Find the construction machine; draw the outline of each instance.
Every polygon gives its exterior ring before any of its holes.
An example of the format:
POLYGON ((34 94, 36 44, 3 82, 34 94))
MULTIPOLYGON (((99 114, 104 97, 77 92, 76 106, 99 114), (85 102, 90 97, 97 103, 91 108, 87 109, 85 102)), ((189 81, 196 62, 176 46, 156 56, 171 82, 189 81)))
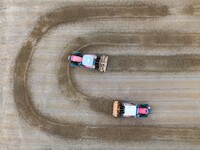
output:
POLYGON ((82 66, 86 68, 97 69, 101 72, 106 72, 108 59, 108 56, 104 55, 99 56, 92 54, 82 54, 79 52, 74 51, 74 52, 71 53, 73 54, 68 56, 68 60, 70 61, 70 66, 76 67, 78 66, 82 66))
POLYGON ((151 110, 150 106, 147 104, 137 104, 130 102, 125 102, 115 101, 113 104, 113 116, 116 117, 133 117, 138 118, 143 117, 147 117, 151 110))

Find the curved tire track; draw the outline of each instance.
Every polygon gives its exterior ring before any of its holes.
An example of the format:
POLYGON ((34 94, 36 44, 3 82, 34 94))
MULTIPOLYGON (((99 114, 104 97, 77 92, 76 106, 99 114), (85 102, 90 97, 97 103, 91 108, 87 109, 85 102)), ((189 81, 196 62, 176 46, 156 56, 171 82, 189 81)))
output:
MULTIPOLYGON (((164 16, 168 14, 168 10, 166 6, 147 5, 141 4, 136 4, 132 6, 115 7, 113 6, 104 7, 98 6, 84 6, 68 7, 64 7, 48 14, 44 16, 38 21, 37 26, 33 30, 30 35, 27 42, 23 45, 17 57, 15 64, 14 73, 14 97, 17 108, 19 112, 23 119, 32 125, 48 133, 59 136, 65 138, 77 139, 80 138, 90 138, 94 139, 98 138, 104 140, 115 140, 120 141, 124 140, 128 141, 135 140, 154 140, 187 141, 198 142, 199 136, 199 130, 184 129, 175 129, 155 127, 142 127, 122 126, 86 126, 82 124, 76 124, 61 122, 49 116, 45 116, 39 112, 32 101, 31 97, 31 93, 29 87, 27 83, 27 72, 32 56, 34 52, 34 48, 44 35, 51 29, 59 25, 72 22, 79 21, 86 19, 106 17, 113 17, 117 16, 121 17, 125 17, 134 16, 132 17, 164 16), (165 134, 165 136, 159 136, 165 134)), ((69 84, 72 81, 68 81, 69 84)), ((76 91, 75 87, 73 91, 76 91)))

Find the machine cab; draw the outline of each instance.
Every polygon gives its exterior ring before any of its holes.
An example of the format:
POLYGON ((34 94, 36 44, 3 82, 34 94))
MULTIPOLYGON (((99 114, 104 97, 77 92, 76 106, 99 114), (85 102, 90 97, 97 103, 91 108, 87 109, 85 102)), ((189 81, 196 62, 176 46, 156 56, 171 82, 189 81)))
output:
POLYGON ((138 110, 137 105, 135 105, 128 103, 124 103, 124 111, 123 116, 126 117, 136 117, 137 113, 137 108, 138 110))
POLYGON ((95 56, 93 55, 85 55, 83 56, 82 65, 83 65, 89 68, 95 68, 95 56))

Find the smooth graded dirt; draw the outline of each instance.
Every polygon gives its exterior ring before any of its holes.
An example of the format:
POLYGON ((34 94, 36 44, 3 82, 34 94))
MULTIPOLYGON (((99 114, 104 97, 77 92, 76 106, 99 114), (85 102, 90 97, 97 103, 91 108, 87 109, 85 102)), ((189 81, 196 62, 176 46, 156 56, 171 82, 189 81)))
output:
MULTIPOLYGON (((81 24, 82 18, 84 18, 84 23, 87 19, 92 20, 99 20, 103 19, 110 20, 114 17, 119 20, 125 17, 137 21, 141 19, 145 22, 147 18, 158 19, 162 17, 171 16, 168 6, 163 4, 148 4, 134 3, 128 6, 114 6, 100 7, 102 4, 93 7, 86 3, 82 7, 79 3, 76 7, 63 7, 44 16, 40 19, 26 41, 21 48, 16 58, 13 71, 14 77, 13 83, 14 85, 13 90, 16 107, 21 118, 25 120, 30 129, 40 129, 59 141, 63 141, 58 137, 62 137, 65 142, 74 139, 82 140, 82 145, 84 145, 84 138, 87 144, 87 139, 95 139, 96 145, 106 148, 100 144, 104 143, 114 142, 119 149, 118 144, 122 147, 126 145, 133 145, 141 147, 139 141, 145 141, 143 147, 145 150, 145 145, 154 140, 155 144, 152 148, 159 147, 162 142, 164 148, 170 147, 169 143, 175 147, 184 148, 178 145, 185 143, 185 147, 190 146, 198 147, 199 132, 197 124, 192 129, 193 123, 187 125, 191 127, 181 127, 183 124, 177 122, 176 126, 171 123, 169 128, 165 125, 159 126, 156 122, 156 117, 154 124, 148 125, 143 124, 143 127, 134 127, 131 125, 113 126, 117 122, 123 124, 123 120, 114 121, 110 116, 110 106, 111 102, 104 96, 105 100, 100 97, 104 95, 94 96, 87 94, 75 84, 79 80, 88 80, 89 77, 74 79, 76 70, 71 70, 66 64, 65 60, 70 52, 92 42, 92 40, 85 40, 84 35, 80 35, 84 38, 75 38, 65 43, 57 56, 55 63, 58 64, 58 69, 49 68, 56 76, 57 82, 56 86, 60 92, 60 96, 66 97, 63 99, 71 101, 75 99, 74 104, 78 100, 77 106, 84 102, 86 108, 91 107, 90 113, 96 113, 96 116, 103 116, 110 119, 110 125, 102 125, 96 124, 86 125, 83 123, 75 123, 72 121, 59 118, 49 110, 48 113, 38 109, 38 101, 35 103, 34 97, 44 95, 45 90, 39 94, 37 90, 34 90, 34 86, 32 85, 36 78, 31 78, 34 76, 38 66, 34 66, 34 63, 48 62, 50 60, 41 58, 37 60, 36 54, 38 49, 36 45, 40 43, 50 29, 56 30, 56 25, 63 25, 69 23, 73 23, 77 21, 81 24), (70 48, 69 52, 65 49, 70 48)), ((140 54, 136 56, 128 56, 128 59, 135 61, 135 57, 139 63, 139 68, 135 62, 135 66, 127 66, 128 62, 124 63, 126 60, 123 59, 121 64, 116 64, 116 60, 120 58, 120 55, 115 56, 115 52, 109 52, 111 59, 109 66, 108 73, 112 80, 112 73, 119 73, 124 77, 128 73, 135 75, 135 72, 143 72, 142 76, 147 78, 150 73, 153 76, 163 76, 167 75, 166 79, 170 79, 168 73, 177 72, 181 74, 185 78, 196 75, 198 79, 198 56, 193 54, 176 54, 179 49, 176 47, 197 47, 198 43, 198 35, 194 39, 192 34, 181 33, 181 37, 177 32, 171 35, 164 31, 155 31, 149 30, 146 34, 136 31, 135 33, 143 35, 141 39, 135 41, 142 41, 137 44, 146 49, 153 49, 159 46, 162 49, 172 51, 173 47, 176 51, 174 56, 148 56, 140 54), (125 67, 128 68, 122 71, 125 73, 120 73, 118 70, 125 67), (166 40, 173 36, 178 40, 166 40), (143 68, 144 64, 148 64, 150 67, 143 68), (162 38, 163 33, 168 37, 162 38), (150 38, 151 36, 155 38, 150 38)), ((105 41, 108 43, 121 43, 129 44, 134 38, 128 42, 119 36, 118 38, 105 41)), ((85 77, 93 72, 79 69, 85 77)), ((97 40, 91 36, 90 38, 97 42, 105 42, 103 36, 97 40)), ((188 94, 188 100, 193 96, 192 91, 195 86, 190 85, 192 90, 188 94)), ((192 107, 198 104, 198 95, 194 95, 195 103, 192 107)), ((47 71, 44 77, 51 77, 47 71)), ((165 99, 167 100, 171 93, 167 93, 165 99)), ((50 82, 41 86, 50 86, 50 82)), ((178 100, 176 106, 182 98, 177 97, 178 100)), ((46 105, 49 99, 44 99, 46 105)), ((192 13, 188 13, 193 20, 192 13)), ((195 120, 199 118, 191 115, 195 120)), ((186 6, 182 6, 185 12, 186 6)), ((177 77, 180 74, 172 74, 177 77)), ((145 87, 145 80, 142 85, 145 87)), ((70 111, 75 111, 72 107, 70 111)), ((119 97, 121 91, 119 88, 119 97)), ((150 103, 150 100, 144 100, 150 103)), ((49 54, 46 53, 47 59, 49 54)), ((108 88, 112 89, 112 85, 108 88)), ((190 28, 187 28, 191 33, 190 28)), ((125 93, 128 92, 125 88, 125 93)), ((143 93, 147 92, 144 89, 143 93)), ((134 96, 128 99, 134 98, 134 96)), ((129 119, 128 121, 133 121, 129 119)))

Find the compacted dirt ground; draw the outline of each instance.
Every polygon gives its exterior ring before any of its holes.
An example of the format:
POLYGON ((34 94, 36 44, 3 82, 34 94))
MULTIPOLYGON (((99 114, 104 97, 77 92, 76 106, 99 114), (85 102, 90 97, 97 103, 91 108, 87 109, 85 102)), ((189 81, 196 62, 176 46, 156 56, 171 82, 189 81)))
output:
POLYGON ((128 1, 124 2, 120 1, 55 1, 51 0, 45 1, 38 0, 34 1, 8 1, 0 2, 1 32, 1 49, 0 58, 1 78, 0 86, 1 100, 1 129, 1 149, 112 149, 200 149, 200 127, 200 87, 200 57, 199 53, 200 37, 200 2, 196 0, 170 0, 164 1, 158 0, 128 1), (109 56, 107 73, 101 73, 95 70, 89 70, 82 68, 71 68, 67 60, 68 55, 75 50, 84 53, 105 54, 109 56), (112 104, 114 100, 124 100, 139 103, 148 103, 152 108, 152 114, 147 118, 140 119, 128 118, 112 118, 112 104))

